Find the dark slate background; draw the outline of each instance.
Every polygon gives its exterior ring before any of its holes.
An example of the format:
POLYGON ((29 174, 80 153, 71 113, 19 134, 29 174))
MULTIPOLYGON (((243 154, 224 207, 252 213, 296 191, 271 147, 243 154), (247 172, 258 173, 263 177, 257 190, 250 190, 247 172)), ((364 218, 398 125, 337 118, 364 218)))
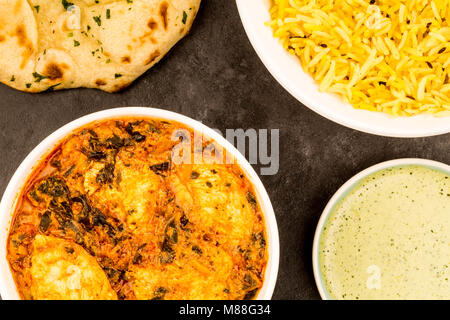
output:
POLYGON ((0 85, 0 195, 4 192, 9 180, 21 162, 36 145, 56 129, 81 116, 107 108, 130 106, 150 106, 175 111, 198 120, 211 127, 224 131, 228 128, 280 129, 280 171, 276 176, 261 176, 272 201, 278 221, 281 246, 280 269, 274 299, 319 299, 311 268, 311 248, 316 224, 328 200, 343 183, 359 171, 382 161, 405 157, 419 157, 450 163, 450 156, 447 151, 450 146, 449 135, 417 139, 399 139, 379 137, 351 130, 329 121, 311 111, 288 94, 272 77, 262 64, 248 41, 240 21, 235 3, 231 0, 204 0, 190 35, 175 47, 161 62, 122 93, 110 94, 95 90, 81 89, 37 95, 26 94, 0 85))

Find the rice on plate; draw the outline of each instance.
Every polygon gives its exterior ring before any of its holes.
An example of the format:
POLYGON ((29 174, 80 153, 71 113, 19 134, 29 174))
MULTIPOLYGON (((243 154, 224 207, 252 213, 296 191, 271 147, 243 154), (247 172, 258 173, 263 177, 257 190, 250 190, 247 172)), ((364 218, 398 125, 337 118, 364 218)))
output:
POLYGON ((377 0, 273 0, 270 12, 271 20, 268 24, 287 50, 298 57, 303 67, 320 85, 319 90, 338 94, 355 108, 383 112, 395 116, 409 116, 426 113, 438 116, 450 116, 450 85, 449 81, 450 63, 450 0, 413 0, 409 1, 377 0))

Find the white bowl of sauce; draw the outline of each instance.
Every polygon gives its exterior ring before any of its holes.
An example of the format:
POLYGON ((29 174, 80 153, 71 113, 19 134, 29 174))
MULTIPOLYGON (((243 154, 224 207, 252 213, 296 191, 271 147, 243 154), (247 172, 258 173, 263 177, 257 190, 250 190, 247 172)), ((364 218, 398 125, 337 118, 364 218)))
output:
POLYGON ((313 266, 316 283, 322 299, 380 300, 409 299, 450 299, 450 166, 434 161, 419 159, 399 159, 378 164, 363 171, 352 178, 340 188, 328 203, 318 223, 313 246, 313 266))

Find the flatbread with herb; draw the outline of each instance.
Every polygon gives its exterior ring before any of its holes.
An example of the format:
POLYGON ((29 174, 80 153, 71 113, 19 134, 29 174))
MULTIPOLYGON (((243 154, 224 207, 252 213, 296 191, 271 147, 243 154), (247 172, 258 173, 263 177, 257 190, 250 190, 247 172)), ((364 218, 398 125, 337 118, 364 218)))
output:
POLYGON ((96 88, 109 92, 116 92, 125 88, 155 64, 182 38, 187 34, 195 18, 201 0, 40 0, 0 0, 0 82, 22 91, 35 93, 50 90, 56 90, 81 87, 96 88))

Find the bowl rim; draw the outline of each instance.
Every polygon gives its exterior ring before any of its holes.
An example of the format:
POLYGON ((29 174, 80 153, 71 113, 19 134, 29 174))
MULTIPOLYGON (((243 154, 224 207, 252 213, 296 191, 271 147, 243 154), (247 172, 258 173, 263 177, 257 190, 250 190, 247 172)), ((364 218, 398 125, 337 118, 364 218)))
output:
POLYGON ((85 125, 103 120, 128 117, 134 117, 153 118, 178 122, 202 134, 211 138, 223 147, 235 157, 237 163, 244 172, 254 187, 255 192, 265 219, 269 255, 265 273, 264 283, 256 299, 261 300, 271 300, 274 291, 278 274, 280 250, 278 228, 275 214, 268 194, 257 173, 241 153, 229 142, 217 132, 198 121, 181 114, 161 109, 146 107, 124 107, 105 110, 85 115, 68 123, 52 133, 34 148, 23 161, 13 175, 6 188, 0 203, 0 294, 3 300, 15 300, 20 299, 6 256, 7 241, 13 213, 19 196, 29 176, 36 165, 44 158, 66 137, 75 130, 85 125))
MULTIPOLYGON (((260 59, 267 69, 280 85, 296 99, 307 107, 323 117, 329 120, 349 128, 357 130, 362 132, 380 136, 404 138, 410 138, 427 137, 445 134, 450 132, 450 116, 444 124, 440 124, 437 128, 433 125, 420 129, 415 128, 415 124, 412 119, 422 119, 433 117, 430 115, 423 115, 408 117, 395 118, 383 113, 357 109, 353 109, 361 114, 365 113, 369 114, 373 117, 385 117, 385 120, 390 122, 394 120, 407 121, 411 123, 406 130, 391 124, 382 126, 373 121, 364 121, 347 116, 340 112, 334 112, 332 107, 324 106, 313 98, 308 90, 299 90, 299 86, 288 78, 286 73, 278 62, 279 56, 270 52, 267 48, 282 48, 287 57, 290 54, 284 49, 279 41, 273 42, 273 35, 268 43, 265 35, 258 31, 259 26, 251 21, 250 17, 255 14, 253 9, 256 6, 265 6, 267 2, 273 0, 236 0, 237 6, 242 23, 249 40, 260 59)), ((312 77, 303 71, 299 63, 299 72, 308 76, 313 81, 312 77)), ((329 93, 320 93, 322 95, 335 96, 329 93)), ((353 107, 347 103, 340 101, 352 109, 353 107)), ((336 96, 340 100, 342 99, 336 96)))
POLYGON ((386 169, 405 166, 419 166, 450 174, 450 165, 440 162, 432 160, 417 158, 402 158, 379 163, 361 171, 345 182, 335 193, 328 202, 321 215, 315 231, 312 250, 312 260, 314 279, 320 295, 323 300, 334 300, 328 291, 325 284, 320 270, 319 255, 319 244, 323 231, 323 229, 333 211, 336 207, 362 180, 375 173, 386 169))

